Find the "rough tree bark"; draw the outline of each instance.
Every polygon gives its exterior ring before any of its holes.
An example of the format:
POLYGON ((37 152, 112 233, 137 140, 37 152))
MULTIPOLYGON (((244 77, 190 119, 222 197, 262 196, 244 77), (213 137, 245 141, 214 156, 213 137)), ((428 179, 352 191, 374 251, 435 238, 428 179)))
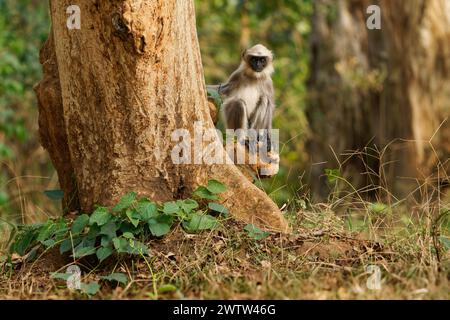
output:
POLYGON ((44 148, 48 150, 53 164, 58 174, 59 182, 61 187, 64 191, 63 208, 64 213, 78 210, 80 206, 79 204, 74 171, 71 162, 63 114, 63 106, 60 83, 53 38, 53 33, 50 32, 49 37, 40 52, 40 63, 42 64, 44 77, 34 88, 38 99, 39 117, 39 125, 40 141, 44 148))
POLYGON ((404 196, 418 186, 415 178, 423 179, 433 175, 441 182, 448 177, 450 150, 450 122, 446 121, 450 113, 450 3, 446 0, 373 1, 365 0, 333 1, 321 0, 315 2, 315 14, 313 20, 312 65, 310 87, 313 93, 311 103, 307 113, 313 134, 308 144, 313 163, 322 163, 312 167, 313 189, 315 194, 326 195, 325 179, 319 179, 325 168, 336 168, 338 164, 331 149, 338 155, 347 154, 339 158, 344 162, 343 168, 354 187, 371 189, 377 185, 386 186, 398 196, 404 196), (381 30, 370 30, 366 27, 367 9, 372 4, 380 5, 382 16, 381 30), (362 151, 359 155, 350 156, 350 151, 362 151), (389 145, 381 159, 379 152, 389 145))
POLYGON ((176 143, 171 141, 172 131, 180 128, 187 129, 194 138, 194 121, 201 121, 206 129, 214 127, 209 114, 195 22, 194 1, 159 0, 149 1, 122 0, 118 1, 81 0, 77 2, 81 10, 82 30, 69 30, 66 26, 66 8, 73 3, 67 0, 51 1, 52 34, 41 54, 45 74, 43 82, 36 88, 41 108, 40 129, 43 143, 51 155, 64 191, 73 194, 76 190, 81 210, 90 212, 95 204, 112 205, 127 192, 134 191, 155 201, 166 201, 188 197, 198 185, 205 185, 210 178, 224 182, 229 187, 222 200, 236 218, 273 230, 288 231, 289 227, 278 208, 265 193, 252 184, 232 165, 175 165, 171 158, 171 152, 176 143), (70 173, 74 173, 77 189, 69 188, 70 173), (59 82, 62 100, 57 89, 59 82), (54 38, 54 53, 52 44, 54 38))

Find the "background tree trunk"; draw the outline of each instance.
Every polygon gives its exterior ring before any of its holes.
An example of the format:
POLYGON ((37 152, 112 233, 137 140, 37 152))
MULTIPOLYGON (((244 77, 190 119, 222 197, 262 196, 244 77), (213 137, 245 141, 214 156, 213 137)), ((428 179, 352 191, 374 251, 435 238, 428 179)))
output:
MULTIPOLYGON (((63 114, 70 160, 76 180, 81 209, 90 212, 95 204, 112 205, 127 192, 135 191, 156 201, 166 201, 188 197, 198 185, 205 185, 209 179, 218 179, 229 187, 222 201, 237 218, 271 229, 287 231, 288 227, 277 206, 259 189, 252 184, 232 165, 177 165, 172 163, 171 152, 176 143, 171 141, 171 133, 178 128, 188 129, 194 138, 194 121, 201 121, 206 129, 214 127, 209 114, 195 23, 195 11, 192 1, 159 0, 155 1, 100 1, 82 0, 78 1, 81 11, 81 30, 69 30, 66 26, 66 8, 73 3, 65 1, 50 1, 53 33, 63 104, 63 114)), ((41 127, 41 131, 47 131, 53 136, 60 128, 48 129, 41 127)), ((44 52, 43 60, 51 59, 51 52, 44 52)), ((47 148, 50 153, 65 151, 63 147, 56 150, 47 148)), ((62 170, 58 172, 61 181, 67 178, 62 170)), ((42 91, 40 97, 41 104, 45 102, 42 91)), ((52 76, 45 70, 45 78, 52 76)), ((37 91, 44 90, 42 83, 37 91)), ((49 127, 55 124, 46 122, 49 127)))
POLYGON ((250 39, 251 35, 250 22, 248 8, 248 0, 240 0, 238 7, 240 11, 240 38, 239 40, 240 48, 242 51, 246 49, 250 46, 250 39))
POLYGON ((402 197, 418 186, 415 178, 423 179, 439 172, 440 183, 448 177, 449 169, 450 144, 448 140, 450 133, 450 123, 446 121, 450 112, 450 2, 445 0, 375 1, 362 0, 336 1, 316 0, 313 25, 312 64, 310 86, 313 94, 308 112, 308 116, 313 133, 309 142, 311 162, 321 164, 313 165, 312 176, 313 193, 326 196, 327 190, 323 176, 324 168, 338 168, 335 153, 339 158, 346 177, 353 186, 373 190, 373 186, 382 185, 402 197), (368 5, 380 5, 382 16, 381 30, 369 30, 366 26, 368 5))

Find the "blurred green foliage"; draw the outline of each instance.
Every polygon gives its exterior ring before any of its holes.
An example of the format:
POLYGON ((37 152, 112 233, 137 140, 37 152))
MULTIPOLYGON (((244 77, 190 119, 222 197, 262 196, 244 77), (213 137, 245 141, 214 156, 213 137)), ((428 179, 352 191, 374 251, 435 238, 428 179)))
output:
MULTIPOLYGON (((0 0, 0 162, 1 166, 0 177, 0 212, 6 212, 10 211, 15 200, 21 201, 16 187, 13 191, 10 182, 14 177, 29 174, 24 161, 38 146, 36 131, 37 127, 37 113, 36 102, 32 86, 41 78, 41 69, 38 56, 39 50, 47 36, 49 28, 49 20, 47 12, 47 2, 43 1, 17 0, 0 0)), ((43 174, 40 170, 34 174, 43 174)))

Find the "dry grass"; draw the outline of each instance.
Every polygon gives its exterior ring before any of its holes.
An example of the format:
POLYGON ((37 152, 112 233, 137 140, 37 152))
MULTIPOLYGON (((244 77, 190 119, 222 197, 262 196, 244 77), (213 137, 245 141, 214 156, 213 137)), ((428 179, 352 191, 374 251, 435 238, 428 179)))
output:
MULTIPOLYGON (((74 261, 68 256, 61 257, 57 250, 46 252, 33 262, 22 263, 17 259, 12 263, 1 263, 0 278, 0 299, 86 299, 87 295, 67 289, 64 282, 50 278, 50 272, 64 272, 71 263, 83 268, 82 282, 100 281, 100 277, 115 272, 126 273, 130 281, 127 285, 115 286, 102 282, 102 289, 93 297, 99 299, 172 299, 177 298, 200 299, 450 299, 450 193, 445 191, 445 181, 450 181, 446 173, 450 159, 437 164, 437 175, 416 180, 417 188, 404 199, 397 199, 387 190, 383 164, 377 172, 367 167, 367 174, 380 183, 357 190, 344 178, 338 176, 334 189, 326 203, 311 203, 308 197, 298 197, 285 206, 285 215, 295 231, 289 235, 273 234, 262 240, 252 240, 244 230, 244 225, 232 220, 223 220, 219 228, 211 232, 194 235, 185 233, 179 226, 162 239, 150 239, 148 244, 152 251, 150 258, 112 257, 100 265, 88 259, 74 261), (381 269, 381 290, 370 290, 366 284, 370 275, 365 269, 373 264, 381 269), (167 291, 167 285, 171 285, 173 290, 167 291)), ((368 158, 366 153, 351 153, 352 157, 368 158)), ((7 250, 3 245, 3 258, 7 250)), ((385 150, 380 151, 381 160, 385 150)))
POLYGON ((383 224, 378 216, 369 223, 360 222, 360 232, 348 232, 348 224, 330 209, 331 205, 319 204, 295 213, 287 214, 296 231, 290 235, 272 235, 265 239, 257 241, 249 238, 243 230, 243 225, 232 221, 225 221, 218 230, 197 235, 186 234, 181 228, 174 229, 172 233, 164 238, 151 240, 152 256, 148 259, 124 257, 117 259, 111 259, 100 266, 89 260, 72 261, 67 257, 60 257, 58 252, 48 252, 34 262, 4 268, 1 276, 0 299, 73 299, 87 298, 84 294, 68 291, 63 281, 52 279, 48 273, 56 271, 64 272, 68 265, 76 263, 83 268, 83 282, 99 280, 99 276, 108 274, 113 271, 126 273, 131 280, 126 286, 115 287, 105 283, 95 299, 169 299, 178 298, 201 299, 422 299, 449 299, 449 253, 436 241, 437 231, 442 229, 442 224, 434 227, 424 219, 397 219, 402 214, 383 216, 383 224), (368 265, 380 266, 382 276, 381 290, 370 290, 365 286, 369 275, 365 270, 368 265), (175 285, 176 291, 162 293, 167 284, 175 285))

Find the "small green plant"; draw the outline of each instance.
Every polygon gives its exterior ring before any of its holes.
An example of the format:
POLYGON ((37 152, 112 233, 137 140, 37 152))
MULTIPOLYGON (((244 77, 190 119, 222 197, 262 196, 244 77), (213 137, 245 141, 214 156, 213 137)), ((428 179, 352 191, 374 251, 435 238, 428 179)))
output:
POLYGON ((120 283, 126 285, 128 282, 128 277, 126 274, 122 273, 111 273, 110 275, 99 277, 103 280, 111 282, 115 282, 120 283))
POLYGON ((267 238, 270 234, 271 233, 262 230, 256 226, 252 224, 249 224, 245 226, 244 229, 247 233, 248 236, 252 239, 257 240, 261 240, 267 238))
POLYGON ((336 183, 341 177, 341 173, 339 169, 325 169, 325 176, 326 176, 329 183, 332 184, 336 183))
MULTIPOLYGON (((99 283, 94 281, 93 282, 85 283, 80 282, 80 288, 79 286, 80 291, 90 297, 94 295, 99 291, 101 287, 99 283)), ((72 275, 71 273, 51 273, 51 278, 65 281, 67 282, 72 275)), ((110 281, 115 281, 119 282, 118 280, 108 278, 111 276, 105 276, 100 278, 103 280, 110 281)), ((124 274, 126 280, 125 285, 128 280, 124 274)), ((121 280, 123 280, 122 278, 121 276, 121 280)))
POLYGON ((386 205, 386 204, 379 202, 369 203, 369 211, 374 214, 377 215, 387 214, 389 211, 389 206, 386 205))
MULTIPOLYGON (((80 215, 73 221, 66 218, 50 219, 42 223, 18 226, 16 232, 12 234, 10 252, 23 256, 39 247, 50 248, 58 245, 61 254, 69 252, 74 259, 95 255, 101 263, 113 254, 149 255, 149 249, 144 243, 150 236, 161 237, 169 233, 174 224, 180 223, 187 232, 192 233, 215 229, 219 224, 216 215, 221 214, 225 216, 229 213, 224 206, 214 201, 219 201, 219 194, 226 191, 226 187, 218 181, 210 180, 207 186, 200 186, 194 191, 192 199, 179 200, 158 204, 144 198, 138 199, 136 193, 131 192, 122 197, 118 204, 111 209, 104 207, 98 207, 91 215, 85 214, 80 215)), ((47 192, 49 196, 56 196, 52 193, 47 192)), ((120 282, 116 276, 112 279, 120 282)))

